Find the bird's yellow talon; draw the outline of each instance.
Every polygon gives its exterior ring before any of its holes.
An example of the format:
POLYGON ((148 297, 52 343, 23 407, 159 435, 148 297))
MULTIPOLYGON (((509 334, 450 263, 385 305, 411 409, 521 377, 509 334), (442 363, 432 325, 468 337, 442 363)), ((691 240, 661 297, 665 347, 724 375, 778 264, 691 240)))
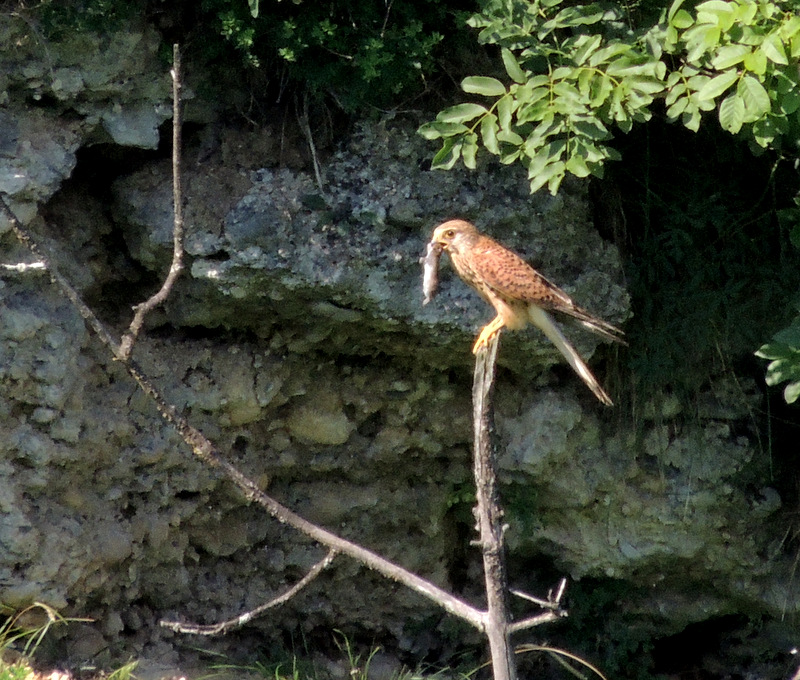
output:
POLYGON ((498 317, 488 324, 482 329, 473 346, 472 351, 473 354, 477 354, 481 348, 487 348, 490 343, 503 325, 502 320, 498 317))

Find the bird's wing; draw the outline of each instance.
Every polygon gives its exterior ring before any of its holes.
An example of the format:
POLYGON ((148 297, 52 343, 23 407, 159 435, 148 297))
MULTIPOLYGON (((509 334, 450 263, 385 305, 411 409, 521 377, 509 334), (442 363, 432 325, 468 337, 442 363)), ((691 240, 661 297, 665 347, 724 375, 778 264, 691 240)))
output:
POLYGON ((572 317, 589 330, 597 333, 613 341, 626 344, 622 338, 624 334, 622 330, 594 316, 574 303, 565 292, 534 269, 519 256, 496 242, 486 239, 489 243, 480 249, 473 266, 478 274, 492 290, 503 297, 532 303, 547 310, 563 313, 572 317))
POLYGON ((487 238, 487 244, 481 246, 473 259, 473 265, 479 277, 497 293, 506 298, 528 302, 532 302, 555 309, 560 305, 572 305, 569 296, 540 274, 515 253, 487 238))

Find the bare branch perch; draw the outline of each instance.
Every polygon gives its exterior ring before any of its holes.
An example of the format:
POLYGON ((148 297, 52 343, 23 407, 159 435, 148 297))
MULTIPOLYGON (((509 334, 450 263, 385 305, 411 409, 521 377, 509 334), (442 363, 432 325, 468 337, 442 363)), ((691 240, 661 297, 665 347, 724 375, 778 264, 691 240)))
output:
POLYGON ((310 569, 304 577, 282 594, 250 611, 228 620, 215 624, 207 625, 183 623, 176 621, 161 620, 159 625, 180 633, 207 635, 215 635, 227 633, 229 630, 243 626, 269 609, 285 603, 311 582, 326 568, 331 564, 337 553, 335 549, 329 549, 327 555, 310 569))
POLYGON ((507 583, 504 550, 504 530, 497 486, 496 469, 496 456, 492 441, 493 421, 491 398, 493 390, 496 358, 500 333, 496 333, 490 340, 488 346, 480 350, 476 357, 473 388, 474 466, 477 504, 475 510, 483 556, 485 583, 487 601, 486 632, 490 647, 494 680, 516 680, 517 676, 515 660, 509 637, 509 618, 507 598, 507 583))

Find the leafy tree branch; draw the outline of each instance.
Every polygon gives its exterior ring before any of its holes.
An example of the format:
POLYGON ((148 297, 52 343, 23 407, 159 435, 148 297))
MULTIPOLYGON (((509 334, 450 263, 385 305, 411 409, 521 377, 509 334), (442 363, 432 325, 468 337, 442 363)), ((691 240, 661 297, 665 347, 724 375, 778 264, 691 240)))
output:
POLYGON ((461 160, 467 168, 475 168, 480 147, 499 158, 501 163, 521 162, 528 170, 531 193, 546 185, 554 195, 568 172, 578 177, 602 176, 605 162, 620 157, 611 144, 615 128, 627 133, 635 123, 647 122, 656 110, 656 102, 663 101, 668 119, 697 131, 704 113, 716 110, 719 124, 732 134, 743 133, 758 147, 779 149, 798 138, 800 83, 797 61, 800 56, 800 16, 795 15, 796 3, 780 0, 758 3, 747 0, 706 0, 691 10, 683 8, 683 0, 676 0, 653 27, 634 27, 621 7, 592 4, 569 5, 565 0, 487 0, 482 11, 469 19, 481 43, 499 46, 507 83, 489 76, 470 76, 461 81, 464 92, 482 97, 485 103, 462 103, 445 109, 419 129, 425 138, 443 142, 433 161, 434 168, 449 169, 461 160))

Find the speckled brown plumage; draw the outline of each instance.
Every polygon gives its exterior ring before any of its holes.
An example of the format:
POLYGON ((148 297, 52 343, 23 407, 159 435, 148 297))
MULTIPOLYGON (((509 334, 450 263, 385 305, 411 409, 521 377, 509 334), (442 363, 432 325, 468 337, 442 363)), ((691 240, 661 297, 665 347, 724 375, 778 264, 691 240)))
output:
POLYGON ((587 328, 611 340, 623 343, 622 331, 577 306, 568 295, 540 274, 515 253, 478 231, 475 226, 464 220, 451 220, 438 225, 430 242, 448 253, 459 276, 496 309, 497 317, 484 328, 478 337, 473 348, 474 353, 488 343, 489 339, 503 327, 515 330, 523 328, 529 322, 539 327, 556 346, 602 402, 611 405, 611 400, 596 380, 576 351, 563 335, 547 312, 553 311, 569 315, 587 328))

